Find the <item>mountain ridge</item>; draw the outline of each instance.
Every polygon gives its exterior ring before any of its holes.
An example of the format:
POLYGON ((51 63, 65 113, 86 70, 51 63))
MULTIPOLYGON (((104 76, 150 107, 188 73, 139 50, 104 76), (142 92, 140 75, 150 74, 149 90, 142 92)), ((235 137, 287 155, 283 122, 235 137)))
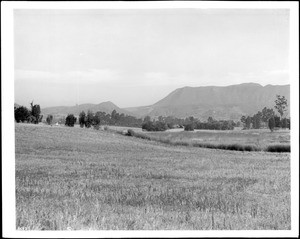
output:
POLYGON ((252 115, 263 109, 263 107, 273 108, 275 104, 276 94, 284 95, 290 103, 290 85, 267 85, 263 86, 257 83, 250 83, 252 82, 226 86, 201 86, 195 87, 187 86, 176 89, 160 100, 151 105, 134 107, 120 108, 111 101, 107 101, 96 104, 89 103, 72 106, 57 106, 42 108, 41 113, 45 115, 49 114, 58 115, 74 114, 78 116, 81 111, 86 111, 90 110, 94 112, 100 111, 110 113, 114 110, 121 114, 129 115, 137 117, 144 117, 148 115, 152 117, 165 116, 172 116, 182 118, 193 116, 201 119, 206 119, 210 116, 216 119, 229 119, 238 120, 243 115, 252 115))
MULTIPOLYGON (((265 107, 273 108, 276 97, 277 94, 286 96, 289 103, 290 93, 290 85, 269 85, 263 86, 257 83, 242 83, 242 84, 223 86, 215 86, 185 87, 179 88, 171 92, 167 96, 155 103, 151 106, 147 106, 149 116, 156 117, 160 115, 165 116, 171 115, 179 118, 193 116, 202 119, 206 119, 210 116, 219 119, 232 119, 237 120, 243 115, 251 115, 260 111, 265 107)), ((137 107, 136 109, 131 108, 130 111, 141 116, 145 111, 145 107, 137 107)))

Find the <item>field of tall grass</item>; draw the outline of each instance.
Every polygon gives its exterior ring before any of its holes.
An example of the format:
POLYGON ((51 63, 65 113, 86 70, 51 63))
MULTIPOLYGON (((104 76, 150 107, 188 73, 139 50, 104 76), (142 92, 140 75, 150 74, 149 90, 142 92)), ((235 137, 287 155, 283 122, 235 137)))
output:
POLYGON ((15 124, 16 145, 16 229, 21 230, 94 230, 108 229, 119 230, 168 229, 179 230, 236 230, 245 229, 279 230, 291 228, 290 183, 290 153, 247 152, 229 151, 192 147, 175 146, 133 137, 126 137, 110 131, 62 127, 38 126, 23 124, 15 124))
POLYGON ((198 130, 193 132, 181 131, 150 132, 142 131, 144 132, 134 131, 134 136, 145 139, 152 140, 173 145, 193 146, 196 147, 211 148, 228 150, 247 151, 256 151, 279 152, 290 152, 290 130, 283 130, 272 132, 265 129, 261 129, 259 130, 229 130, 225 131, 203 130, 198 130))

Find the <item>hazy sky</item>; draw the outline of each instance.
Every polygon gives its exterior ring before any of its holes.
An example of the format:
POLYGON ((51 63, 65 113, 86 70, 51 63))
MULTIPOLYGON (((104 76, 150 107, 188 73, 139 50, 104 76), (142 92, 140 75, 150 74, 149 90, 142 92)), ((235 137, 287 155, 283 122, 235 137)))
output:
POLYGON ((15 102, 27 106, 32 99, 42 107, 111 101, 121 107, 140 106, 153 104, 177 88, 186 86, 229 85, 247 82, 254 82, 262 84, 289 84, 289 11, 284 9, 270 10, 253 10, 239 9, 233 10, 211 9, 107 10, 15 10, 14 15, 15 91, 15 102))

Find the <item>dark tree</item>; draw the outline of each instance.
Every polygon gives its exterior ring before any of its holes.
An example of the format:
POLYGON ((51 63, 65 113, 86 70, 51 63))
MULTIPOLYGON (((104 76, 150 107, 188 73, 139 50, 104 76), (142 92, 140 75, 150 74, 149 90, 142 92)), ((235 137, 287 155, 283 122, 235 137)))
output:
POLYGON ((281 127, 285 129, 288 128, 288 120, 289 119, 285 118, 281 120, 281 127))
POLYGON ((53 115, 48 115, 46 119, 46 121, 49 125, 52 124, 53 119, 53 115))
POLYGON ((74 127, 75 122, 76 124, 77 119, 73 114, 69 114, 66 118, 65 121, 65 125, 70 127, 74 127))
POLYGON ((185 131, 194 131, 194 124, 192 123, 185 125, 184 128, 185 131))
POLYGON ((32 116, 36 119, 33 122, 33 123, 38 124, 42 119, 42 117, 40 115, 41 111, 40 109, 40 105, 33 105, 33 100, 31 103, 31 113, 30 111, 31 116, 32 116))
POLYGON ((275 121, 274 117, 273 117, 269 119, 268 122, 268 126, 272 133, 274 131, 275 125, 275 121))
POLYGON ((84 111, 82 111, 79 115, 79 123, 81 128, 83 128, 85 125, 86 119, 86 115, 84 111))
POLYGON ((15 119, 17 123, 22 122, 28 121, 28 117, 30 116, 30 111, 25 107, 21 106, 17 108, 15 108, 14 113, 15 119))
POLYGON ((100 128, 100 124, 101 120, 100 121, 101 117, 100 119, 101 115, 101 112, 97 112, 94 116, 93 121, 93 127, 98 130, 100 128))
POLYGON ((87 113, 85 124, 86 129, 87 128, 90 128, 93 124, 94 115, 92 111, 89 110, 87 113))

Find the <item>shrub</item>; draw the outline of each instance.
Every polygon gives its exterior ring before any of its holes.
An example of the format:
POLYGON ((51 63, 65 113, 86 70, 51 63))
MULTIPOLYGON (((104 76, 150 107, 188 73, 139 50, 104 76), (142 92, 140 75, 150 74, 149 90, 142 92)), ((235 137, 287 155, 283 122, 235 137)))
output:
POLYGON ((69 114, 66 118, 65 123, 65 125, 70 127, 74 127, 74 123, 75 124, 77 119, 73 114, 69 114))
POLYGON ((164 131, 168 129, 168 127, 166 123, 157 121, 157 122, 154 123, 150 121, 147 122, 143 124, 142 125, 142 129, 149 131, 164 131))
POLYGON ((187 124, 186 126, 185 124, 184 130, 187 131, 194 131, 194 124, 187 124))
POLYGON ((288 152, 292 151, 290 149, 290 145, 271 145, 267 147, 266 151, 269 152, 288 152))
POLYGON ((127 134, 125 135, 130 136, 135 136, 135 133, 132 129, 128 129, 127 134))
POLYGON ((17 123, 22 122, 23 122, 27 121, 29 116, 30 116, 30 112, 29 111, 26 107, 21 106, 17 108, 15 108, 14 113, 15 119, 17 123))
POLYGON ((46 121, 48 124, 48 125, 52 124, 53 119, 53 115, 48 115, 46 119, 46 121))

